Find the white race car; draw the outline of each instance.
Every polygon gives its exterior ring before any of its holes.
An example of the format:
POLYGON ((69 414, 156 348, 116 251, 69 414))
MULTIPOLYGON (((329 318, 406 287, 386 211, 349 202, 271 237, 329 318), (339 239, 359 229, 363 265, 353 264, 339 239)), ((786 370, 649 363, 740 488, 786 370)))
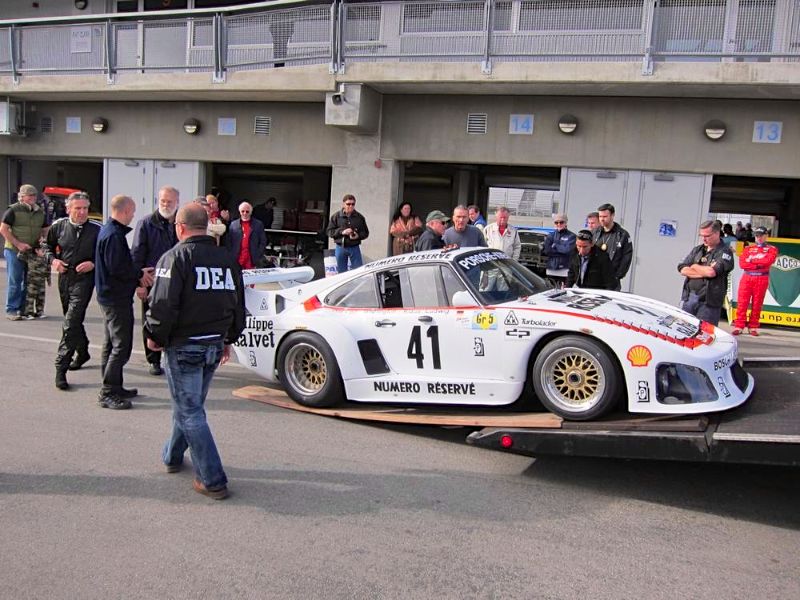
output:
POLYGON ((375 261, 353 271, 304 284, 313 276, 310 268, 245 271, 245 283, 281 282, 289 287, 272 291, 246 288, 247 324, 235 347, 240 362, 268 380, 281 383, 292 400, 310 407, 331 407, 343 401, 414 404, 507 405, 523 397, 536 397, 547 409, 569 420, 589 420, 626 405, 630 413, 693 414, 725 410, 744 403, 755 385, 738 361, 735 337, 672 306, 640 296, 603 290, 551 289, 545 281, 499 251, 473 248, 408 254, 375 261))

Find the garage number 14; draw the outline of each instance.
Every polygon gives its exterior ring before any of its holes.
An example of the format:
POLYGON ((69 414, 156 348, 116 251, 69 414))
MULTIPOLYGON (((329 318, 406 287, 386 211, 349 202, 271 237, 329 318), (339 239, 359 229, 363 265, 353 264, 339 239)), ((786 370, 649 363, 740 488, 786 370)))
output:
MULTIPOLYGON (((421 332, 421 326, 417 325, 412 328, 411 336, 409 342, 407 352, 408 358, 416 361, 417 368, 422 369, 424 365, 425 356, 423 350, 423 342, 421 332)), ((438 329, 438 325, 433 325, 428 327, 426 335, 430 340, 433 365, 433 369, 441 369, 438 329)))

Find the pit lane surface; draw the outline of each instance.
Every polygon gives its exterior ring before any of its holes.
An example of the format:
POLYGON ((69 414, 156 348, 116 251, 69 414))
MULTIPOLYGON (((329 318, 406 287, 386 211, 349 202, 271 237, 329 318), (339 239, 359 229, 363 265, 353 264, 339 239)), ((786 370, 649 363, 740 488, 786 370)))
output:
POLYGON ((531 459, 465 446, 463 429, 363 425, 286 411, 231 397, 234 387, 261 383, 236 366, 223 367, 213 386, 207 407, 234 493, 228 501, 214 502, 191 492, 191 474, 166 475, 159 463, 159 450, 169 429, 169 400, 164 379, 148 377, 137 331, 134 355, 126 371, 126 385, 138 387, 142 395, 131 412, 103 410, 93 404, 99 382, 100 315, 94 302, 87 318, 93 358, 85 370, 68 374, 76 390, 66 393, 54 390, 52 362, 60 329, 54 288, 48 289, 48 321, 0 322, 0 531, 0 598, 549 598, 800 597, 800 543, 800 474, 797 469, 568 458, 531 459))

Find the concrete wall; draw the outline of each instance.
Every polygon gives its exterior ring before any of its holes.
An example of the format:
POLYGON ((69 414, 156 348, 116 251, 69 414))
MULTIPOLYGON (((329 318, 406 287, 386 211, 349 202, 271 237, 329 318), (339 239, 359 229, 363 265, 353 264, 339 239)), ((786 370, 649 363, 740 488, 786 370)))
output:
POLYGON ((800 167, 800 115, 796 102, 780 101, 574 97, 420 96, 405 95, 384 97, 382 155, 389 158, 420 161, 612 168, 781 177, 797 177, 800 167), (754 120, 783 121, 783 140, 781 144, 752 144, 754 120), (533 135, 508 135, 509 114, 535 114, 535 126, 533 135), (488 113, 489 130, 487 135, 466 134, 467 114, 471 112, 488 113), (720 119, 728 125, 727 135, 718 142, 711 142, 703 135, 703 126, 709 119, 720 119), (556 122, 565 112, 577 116, 581 123, 572 137, 559 133, 556 122))
POLYGON ((49 134, 34 133, 28 138, 0 137, 0 154, 27 156, 107 158, 140 158, 276 164, 329 165, 341 159, 344 134, 339 129, 324 126, 324 105, 320 103, 287 103, 227 102, 213 103, 191 102, 84 102, 67 103, 45 102, 28 105, 28 126, 37 126, 42 115, 53 117, 53 132, 49 134), (221 117, 235 117, 237 121, 237 136, 217 136, 217 120, 221 117), (254 116, 272 116, 272 127, 270 136, 257 136, 252 133, 254 116), (199 134, 191 136, 183 132, 182 123, 189 117, 200 119, 202 126, 199 134), (67 116, 82 117, 82 130, 80 134, 65 134, 67 116), (91 130, 91 121, 96 117, 103 117, 109 121, 108 133, 98 134, 91 130))

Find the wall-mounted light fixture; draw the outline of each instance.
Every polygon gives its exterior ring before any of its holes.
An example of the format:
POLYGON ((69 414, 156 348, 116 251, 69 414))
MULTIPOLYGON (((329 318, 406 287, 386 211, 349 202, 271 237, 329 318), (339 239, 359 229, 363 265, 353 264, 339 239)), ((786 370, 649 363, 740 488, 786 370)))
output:
POLYGON ((104 118, 100 117, 96 117, 92 122, 92 129, 97 133, 103 133, 107 131, 108 127, 108 121, 104 118))
POLYGON ((579 122, 577 118, 573 115, 569 114, 564 114, 566 115, 561 116, 558 122, 558 127, 561 132, 565 134, 569 135, 573 134, 577 130, 579 122))
POLYGON ((87 8, 88 4, 88 0, 74 0, 74 5, 77 10, 84 10, 87 8))
POLYGON ((707 122, 704 127, 704 133, 709 140, 718 141, 726 134, 727 128, 724 122, 715 119, 707 122))
POLYGON ((201 127, 201 123, 197 119, 189 118, 184 121, 183 125, 183 129, 186 133, 190 135, 194 135, 198 133, 201 127))

